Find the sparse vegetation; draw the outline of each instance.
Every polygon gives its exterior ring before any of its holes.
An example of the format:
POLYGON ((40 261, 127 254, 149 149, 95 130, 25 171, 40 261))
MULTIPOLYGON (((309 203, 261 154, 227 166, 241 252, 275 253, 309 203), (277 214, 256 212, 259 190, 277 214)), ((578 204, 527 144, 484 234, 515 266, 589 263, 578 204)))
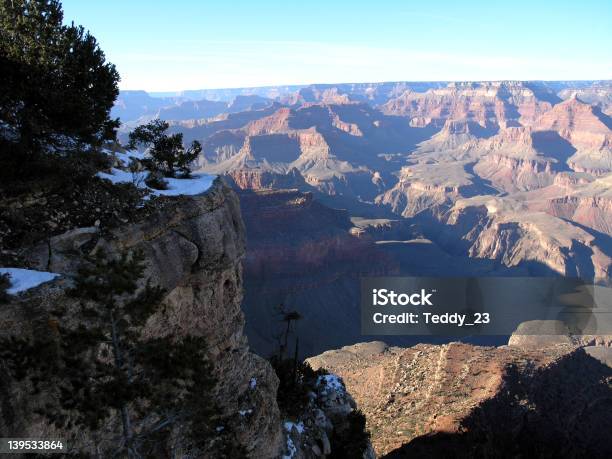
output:
MULTIPOLYGON (((313 370, 309 364, 298 359, 298 339, 296 335, 294 353, 292 358, 285 358, 288 348, 289 337, 294 331, 291 325, 302 318, 300 312, 288 310, 281 304, 276 310, 283 329, 277 336, 279 349, 269 360, 279 379, 279 384, 277 392, 277 401, 282 418, 299 420, 313 403, 313 397, 317 393, 319 377, 329 373, 323 368, 313 370)), ((365 417, 361 411, 355 410, 349 413, 346 419, 334 426, 334 431, 330 438, 331 448, 331 458, 338 459, 348 459, 361 458, 369 446, 370 434, 366 428, 365 417)))
POLYGON ((280 360, 275 356, 270 359, 271 364, 274 369, 279 380, 279 385, 277 393, 277 401, 281 412, 286 418, 296 419, 303 413, 309 402, 309 393, 314 390, 317 378, 322 375, 327 373, 323 370, 313 370, 308 363, 291 359, 280 360))
POLYGON ((170 125, 165 121, 157 119, 143 125, 139 126, 129 134, 129 142, 128 147, 132 149, 141 146, 147 147, 150 157, 141 161, 152 172, 146 184, 152 187, 161 180, 154 174, 159 173, 166 177, 174 177, 178 174, 182 177, 190 177, 190 166, 200 153, 202 149, 201 144, 195 140, 187 149, 183 144, 183 136, 181 132, 169 135, 166 132, 170 125))
POLYGON ((317 377, 327 373, 323 370, 314 371, 309 364, 299 360, 298 346, 299 340, 295 331, 292 325, 303 318, 298 311, 289 310, 282 304, 276 308, 275 314, 278 318, 282 326, 282 331, 276 336, 278 343, 278 351, 271 356, 269 360, 279 379, 279 385, 277 393, 277 399, 281 413, 289 418, 297 418, 305 409, 309 401, 309 393, 314 390, 317 377), (286 358, 290 335, 296 334, 294 351, 292 358, 286 358))

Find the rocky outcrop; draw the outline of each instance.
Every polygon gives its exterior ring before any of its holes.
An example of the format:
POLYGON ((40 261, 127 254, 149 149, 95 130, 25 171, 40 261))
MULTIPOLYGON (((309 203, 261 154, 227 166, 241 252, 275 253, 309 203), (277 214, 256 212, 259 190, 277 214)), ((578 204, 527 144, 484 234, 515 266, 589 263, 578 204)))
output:
MULTIPOLYGON (((474 172, 484 179, 489 180, 494 187, 509 192, 523 191, 541 188, 550 185, 553 181, 556 173, 567 168, 562 158, 556 158, 541 151, 538 148, 542 142, 540 133, 534 132, 531 128, 521 127, 512 127, 502 130, 495 136, 475 143, 471 146, 471 150, 478 153, 480 159, 474 167, 474 172)), ((550 139, 551 144, 556 139, 550 139)))
POLYGON ((551 190, 545 204, 545 211, 558 217, 574 221, 608 235, 612 235, 612 175, 608 175, 594 179, 588 176, 576 178, 569 184, 567 178, 561 177, 556 181, 557 189, 551 190))
POLYGON ((256 190, 254 191, 269 189, 304 189, 309 187, 302 176, 295 168, 284 174, 258 169, 240 169, 229 171, 225 177, 233 187, 243 190, 256 190))
POLYGON ((559 92, 559 96, 563 99, 569 99, 573 97, 593 105, 599 105, 608 116, 612 116, 612 83, 609 81, 602 81, 598 82, 594 82, 586 87, 578 88, 565 88, 559 92))
POLYGON ((404 217, 411 217, 417 215, 420 211, 449 207, 453 202, 462 197, 460 193, 460 187, 454 186, 438 186, 426 184, 424 181, 401 179, 395 187, 376 198, 376 203, 389 206, 395 212, 404 217))
POLYGON ((612 125, 608 116, 602 113, 599 108, 580 101, 576 96, 571 98, 557 105, 538 119, 535 126, 539 130, 550 130, 557 131, 560 136, 579 148, 596 150, 604 148, 609 148, 612 144, 612 125))
POLYGON ((577 150, 567 161, 570 167, 577 172, 586 172, 596 175, 601 175, 612 171, 612 119, 601 111, 599 107, 589 105, 573 97, 559 104, 539 118, 535 124, 537 130, 557 132, 560 137, 570 143, 577 150))
POLYGON ((606 234, 612 235, 612 199, 608 198, 598 197, 566 196, 564 197, 551 199, 549 203, 548 212, 553 215, 572 220, 606 234))
MULTIPOLYGON (((347 391, 342 379, 332 373, 318 377, 313 389, 310 393, 309 402, 303 413, 293 422, 289 421, 284 423, 286 435, 287 451, 292 459, 312 459, 327 456, 333 452, 333 443, 334 437, 351 428, 349 421, 349 415, 357 409, 356 403, 347 391)), ((368 443, 366 450, 358 457, 354 455, 354 459, 372 459, 376 458, 372 446, 368 443)))
POLYGON ((398 97, 387 102, 383 107, 383 111, 388 114, 432 120, 463 119, 474 121, 484 128, 492 129, 509 126, 517 125, 519 121, 523 124, 530 124, 536 116, 550 108, 550 103, 540 99, 531 89, 521 82, 498 82, 451 83, 445 88, 431 89, 424 93, 407 91, 398 97))
MULTIPOLYGON (((444 123, 442 129, 428 140, 420 144, 419 150, 434 151, 443 151, 454 150, 461 147, 469 142, 474 142, 481 133, 483 129, 479 124, 474 121, 447 119, 444 123)), ((411 121, 415 124, 420 125, 420 121, 411 121)))
POLYGON ((202 143, 203 151, 202 155, 203 163, 210 162, 221 162, 229 159, 237 154, 244 143, 245 135, 239 131, 234 131, 224 130, 214 134, 209 137, 202 143))
POLYGON ((489 197, 479 196, 457 201, 448 212, 441 214, 430 212, 420 215, 419 218, 438 243, 456 253, 466 253, 472 258, 482 258, 494 260, 502 266, 522 268, 525 275, 548 275, 557 273, 568 276, 577 276, 587 279, 609 279, 612 262, 608 246, 584 228, 541 211, 532 211, 520 200, 507 197, 489 197))
POLYGON ((384 343, 374 342, 353 345, 308 359, 313 368, 324 367, 342 377, 348 389, 367 418, 373 445, 379 457, 399 458, 426 457, 513 457, 520 454, 528 454, 535 457, 583 457, 604 458, 612 454, 612 440, 608 433, 609 410, 612 403, 612 369, 600 360, 606 357, 593 358, 583 350, 568 344, 559 344, 542 348, 522 348, 514 346, 482 347, 459 343, 443 345, 418 345, 407 349, 387 347, 384 343))
POLYGON ((482 177, 488 180, 498 188, 508 192, 524 191, 541 188, 550 184, 554 179, 553 164, 549 161, 537 159, 528 159, 514 158, 502 155, 493 155, 484 157, 473 169, 482 177))
POLYGON ((466 170, 470 165, 469 161, 423 162, 404 167, 399 174, 399 181, 390 189, 377 197, 375 202, 380 205, 389 206, 392 211, 405 217, 412 217, 425 210, 436 212, 450 207, 459 199, 475 195, 485 191, 482 186, 479 186, 477 178, 466 170))
MULTIPOLYGON (((237 443, 245 448, 252 457, 262 458, 275 457, 281 450, 282 436, 278 409, 275 398, 278 381, 270 365, 263 359, 249 352, 246 338, 243 333, 244 317, 240 307, 242 299, 242 276, 241 261, 245 252, 244 229, 236 196, 218 179, 204 196, 175 198, 171 205, 139 222, 106 231, 95 228, 80 229, 52 239, 45 247, 31 249, 29 259, 34 268, 45 269, 50 268, 62 275, 62 279, 30 291, 4 306, 0 312, 0 331, 4 336, 12 334, 25 335, 44 332, 50 311, 60 304, 68 304, 73 300, 64 294, 80 258, 97 247, 104 247, 111 254, 127 249, 141 249, 146 256, 147 277, 166 290, 162 310, 149 320, 143 332, 146 336, 204 336, 208 344, 207 356, 213 365, 215 378, 219 381, 213 394, 227 422, 223 430, 233 432, 237 443), (250 416, 239 415, 247 409, 250 416)), ((28 396, 3 377, 0 394, 1 402, 0 430, 3 436, 26 437, 49 436, 53 431, 33 411, 34 405, 26 401, 28 396)), ((66 438, 77 450, 87 436, 83 431, 67 439, 67 433, 57 436, 66 438)), ((212 438, 205 457, 216 457, 215 442, 212 438)))
POLYGON ((354 225, 350 230, 351 234, 359 238, 370 238, 377 241, 402 240, 408 240, 414 236, 414 230, 409 222, 403 219, 367 219, 359 217, 353 217, 350 222, 354 225))

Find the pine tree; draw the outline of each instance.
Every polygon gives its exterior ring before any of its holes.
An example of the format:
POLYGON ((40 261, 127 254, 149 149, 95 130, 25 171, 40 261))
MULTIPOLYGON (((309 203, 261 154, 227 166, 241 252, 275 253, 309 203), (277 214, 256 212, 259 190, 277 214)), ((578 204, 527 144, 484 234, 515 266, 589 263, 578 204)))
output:
POLYGON ((206 358, 206 343, 203 337, 144 337, 141 332, 147 320, 159 310, 163 291, 148 282, 139 290, 139 283, 144 273, 143 255, 139 252, 125 253, 117 258, 109 258, 100 250, 79 269, 71 295, 80 300, 77 313, 80 320, 76 326, 61 326, 76 314, 59 308, 55 312, 56 336, 40 338, 34 343, 15 337, 3 343, 0 357, 7 362, 12 376, 18 380, 29 380, 36 393, 55 393, 57 402, 41 408, 40 413, 61 429, 77 428, 83 431, 97 432, 110 422, 116 421, 120 437, 115 450, 106 453, 125 455, 130 458, 149 457, 164 449, 174 431, 185 432, 183 441, 195 447, 206 441, 216 419, 215 405, 209 393, 215 384, 210 364, 206 358))
POLYGON ((60 2, 53 0, 0 0, 0 104, 0 149, 3 161, 17 163, 23 171, 30 161, 43 154, 72 152, 114 138, 118 120, 110 119, 110 110, 117 96, 119 76, 113 64, 105 61, 105 56, 94 37, 81 26, 63 25, 63 14, 60 2))
POLYGON ((169 127, 168 123, 160 119, 155 119, 147 124, 139 126, 129 134, 129 148, 135 148, 138 146, 143 146, 149 149, 150 158, 145 161, 145 165, 153 172, 160 172, 166 177, 174 177, 177 172, 184 177, 190 176, 190 166, 200 153, 202 149, 201 144, 197 141, 193 141, 189 148, 185 148, 183 144, 183 133, 176 133, 171 135, 165 134, 169 127))

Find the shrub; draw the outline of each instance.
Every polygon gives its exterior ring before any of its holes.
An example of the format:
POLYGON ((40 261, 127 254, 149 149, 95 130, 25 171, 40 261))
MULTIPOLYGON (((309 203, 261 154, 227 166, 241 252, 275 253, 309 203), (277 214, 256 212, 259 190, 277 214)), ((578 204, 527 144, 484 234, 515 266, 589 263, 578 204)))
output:
POLYGON ((340 429, 335 430, 333 435, 330 441, 331 445, 331 452, 330 459, 350 459, 361 458, 368 448, 370 441, 370 434, 366 429, 366 419, 364 414, 359 410, 355 410, 348 414, 345 425, 340 429))
POLYGON ((286 359, 282 360, 275 356, 270 359, 271 364, 274 369, 279 380, 279 385, 277 393, 277 400, 281 413, 291 418, 297 418, 303 413, 309 401, 309 393, 314 391, 317 377, 327 373, 324 369, 313 370, 308 363, 291 359, 286 359))
POLYGON ((157 172, 149 172, 145 179, 145 183, 148 187, 159 190, 165 190, 168 188, 168 184, 164 177, 161 173, 157 172))
POLYGON ((181 177, 188 177, 190 174, 190 165, 198 156, 202 149, 199 142, 193 141, 189 148, 185 148, 183 144, 183 137, 182 133, 177 133, 170 135, 165 134, 169 127, 168 123, 160 119, 156 119, 145 125, 139 126, 129 134, 129 141, 128 148, 135 148, 138 146, 143 146, 149 149, 150 158, 143 160, 148 169, 153 172, 159 172, 168 177, 174 177, 178 172, 181 177))

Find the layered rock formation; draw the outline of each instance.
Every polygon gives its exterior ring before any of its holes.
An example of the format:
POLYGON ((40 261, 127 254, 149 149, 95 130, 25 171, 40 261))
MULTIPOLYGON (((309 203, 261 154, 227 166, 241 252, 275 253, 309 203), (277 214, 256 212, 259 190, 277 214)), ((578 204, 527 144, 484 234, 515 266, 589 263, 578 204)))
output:
POLYGON ((524 348, 519 346, 481 347, 458 343, 443 345, 418 345, 408 349, 391 348, 380 342, 358 344, 329 352, 307 360, 314 368, 325 367, 340 375, 360 407, 366 414, 374 447, 379 457, 399 458, 408 457, 513 457, 518 454, 539 457, 583 457, 604 458, 612 454, 612 441, 608 435, 609 410, 612 403, 612 369, 583 350, 568 344, 556 344, 548 347, 524 348))
POLYGON ((423 120, 427 122, 450 119, 455 120, 463 119, 476 122, 483 128, 495 131, 500 127, 515 126, 519 123, 529 125, 541 113, 550 108, 550 102, 538 98, 534 91, 519 82, 480 82, 476 83, 450 83, 446 88, 436 89, 431 89, 424 93, 417 93, 408 91, 386 103, 383 107, 383 111, 388 114, 405 116, 417 120, 423 120))
POLYGON ((544 154, 536 149, 536 139, 539 135, 534 133, 531 128, 521 127, 515 127, 502 130, 496 135, 475 145, 473 149, 479 152, 480 160, 474 165, 474 172, 484 179, 489 180, 494 187, 507 192, 523 191, 540 188, 549 185, 553 180, 556 172, 568 167, 556 158, 544 154))
POLYGON ((309 185, 326 194, 347 196, 356 201, 377 202, 409 217, 424 208, 475 194, 526 191, 549 186, 557 173, 572 170, 601 175, 611 171, 610 118, 597 107, 572 98, 564 101, 554 93, 560 89, 585 86, 574 82, 553 84, 532 82, 479 82, 426 85, 408 84, 370 85, 327 85, 302 88, 292 99, 280 99, 290 107, 275 105, 268 108, 221 116, 218 120, 178 122, 175 128, 184 132, 186 139, 197 138, 205 144, 202 171, 223 174, 242 169, 258 169, 283 175, 295 168, 309 185), (438 167, 436 182, 450 182, 451 194, 430 182, 429 173, 411 190, 416 204, 396 205, 399 196, 412 202, 405 182, 389 196, 384 196, 406 176, 401 170, 408 165, 426 169, 438 167), (454 191, 464 183, 453 184, 457 172, 445 173, 454 169, 460 172, 463 167, 468 193, 454 191), (374 94, 384 89, 386 96, 380 99, 374 94), (376 106, 374 100, 385 101, 376 106), (452 166, 441 163, 457 163, 452 166))
MULTIPOLYGON (((609 182, 612 160, 610 120, 604 105, 610 82, 499 82, 342 84, 277 89, 274 104, 263 108, 252 105, 248 111, 222 114, 211 120, 175 121, 173 129, 183 132, 186 140, 201 139, 205 150, 200 165, 203 171, 226 175, 234 186, 243 190, 276 190, 290 188, 313 193, 316 199, 299 203, 296 196, 273 203, 273 193, 256 193, 246 200, 247 226, 256 228, 250 237, 248 267, 254 278, 261 280, 265 269, 270 271, 270 281, 257 284, 265 308, 247 291, 247 308, 262 336, 250 332, 257 349, 266 349, 273 321, 259 317, 284 300, 297 309, 311 303, 312 317, 318 317, 330 302, 356 304, 355 296, 347 292, 364 263, 356 254, 363 243, 392 261, 380 261, 383 271, 405 274, 515 274, 576 275, 608 282, 612 254, 609 182), (322 217, 319 226, 300 221, 307 214, 326 214, 314 201, 329 207, 347 209, 344 223, 322 217), (350 218, 406 220, 395 229, 384 230, 386 224, 351 227, 350 218), (320 297, 311 294, 324 275, 329 279, 320 297), (265 264, 266 257, 278 261, 278 269, 265 264), (280 278, 283 270, 294 275, 280 278), (300 277, 298 268, 309 274, 300 277)), ((247 93, 269 96, 268 90, 255 91, 250 88, 247 93)))
POLYGON ((273 112, 262 110, 244 112, 240 119, 246 122, 241 124, 236 114, 227 115, 227 119, 186 122, 176 122, 173 128, 183 132, 186 139, 199 138, 204 146, 203 160, 200 164, 202 171, 223 174, 238 169, 260 169, 282 174, 294 169, 298 170, 309 184, 330 195, 349 195, 356 199, 371 200, 389 184, 394 181, 389 172, 393 167, 388 159, 379 156, 380 151, 408 149, 417 141, 425 139, 435 128, 430 127, 422 129, 413 128, 393 117, 387 117, 365 103, 308 102, 298 106, 279 108, 273 112))
POLYGON ((559 96, 564 99, 568 99, 572 97, 576 97, 583 101, 593 105, 597 105, 601 107, 603 112, 612 117, 612 84, 608 81, 601 81, 585 85, 584 87, 576 88, 567 88, 563 89, 559 92, 559 96))
POLYGON ((309 404, 296 421, 288 421, 283 424, 287 435, 287 446, 288 456, 294 459, 308 459, 328 456, 333 453, 346 457, 354 457, 358 459, 372 459, 376 457, 369 440, 363 454, 353 454, 334 452, 332 441, 344 432, 351 429, 349 417, 357 408, 356 404, 352 397, 347 391, 343 381, 334 374, 326 374, 318 377, 311 393, 309 404))
POLYGON ((576 173, 565 173, 556 175, 553 184, 547 187, 518 196, 530 209, 543 211, 560 218, 573 221, 601 233, 612 235, 612 204, 611 200, 612 178, 610 174, 600 177, 594 177, 588 174, 576 173))
POLYGON ((432 210, 439 207, 451 206, 457 199, 475 194, 474 176, 466 171, 467 162, 457 162, 421 163, 405 167, 400 171, 398 183, 392 188, 376 198, 376 203, 389 206, 393 211, 405 217, 412 217, 424 210, 432 210))
POLYGON ((525 274, 536 275, 557 274, 603 280, 609 279, 611 267, 611 255, 609 246, 605 243, 599 245, 597 236, 579 226, 541 211, 532 211, 521 201, 508 198, 480 196, 457 201, 449 211, 443 214, 435 214, 427 213, 420 216, 422 222, 442 245, 452 251, 469 253, 469 257, 491 259, 504 266, 524 268, 525 274))
POLYGON ((577 150, 567 161, 571 168, 578 172, 587 172, 598 175, 612 171, 612 119, 603 113, 599 107, 590 105, 580 101, 575 96, 562 103, 558 104, 539 118, 536 123, 537 129, 543 131, 553 131, 558 133, 560 137, 568 142, 577 150))
POLYGON ((299 189, 304 190, 309 188, 302 175, 296 169, 292 169, 285 174, 259 169, 248 168, 246 169, 238 169, 229 171, 224 178, 234 187, 243 190, 254 190, 256 191, 268 189, 299 189))

